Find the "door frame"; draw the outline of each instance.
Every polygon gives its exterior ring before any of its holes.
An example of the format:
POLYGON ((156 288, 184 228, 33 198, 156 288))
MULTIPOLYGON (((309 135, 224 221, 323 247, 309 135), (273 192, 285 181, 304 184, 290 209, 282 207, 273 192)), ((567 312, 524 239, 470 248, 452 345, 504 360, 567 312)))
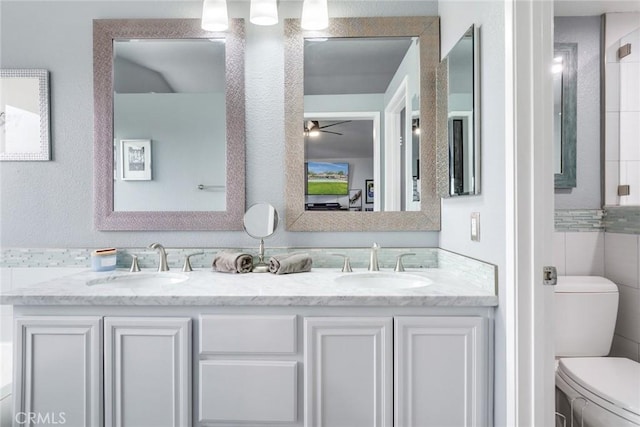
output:
POLYGON ((553 287, 542 285, 542 267, 552 263, 553 213, 554 209, 552 133, 552 81, 551 68, 553 53, 553 0, 505 0, 505 35, 506 157, 506 243, 507 247, 506 276, 508 281, 515 284, 505 296, 506 312, 507 354, 506 417, 508 425, 527 426, 554 426, 554 404, 553 287))

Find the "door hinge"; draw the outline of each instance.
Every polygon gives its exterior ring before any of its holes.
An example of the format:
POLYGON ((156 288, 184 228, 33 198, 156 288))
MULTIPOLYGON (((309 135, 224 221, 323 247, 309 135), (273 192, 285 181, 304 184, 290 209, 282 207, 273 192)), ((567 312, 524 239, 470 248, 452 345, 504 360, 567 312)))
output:
POLYGON ((543 284, 546 285, 555 286, 557 283, 557 272, 556 267, 552 266, 546 266, 544 267, 543 268, 543 284))
POLYGON ((631 54, 631 45, 632 44, 628 43, 619 48, 618 51, 618 59, 621 59, 631 54))

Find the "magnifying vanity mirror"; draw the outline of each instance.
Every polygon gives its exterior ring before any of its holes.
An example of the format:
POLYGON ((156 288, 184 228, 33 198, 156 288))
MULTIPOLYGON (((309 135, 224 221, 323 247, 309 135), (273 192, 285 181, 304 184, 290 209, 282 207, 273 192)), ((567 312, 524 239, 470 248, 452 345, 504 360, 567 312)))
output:
POLYGON ((244 210, 244 25, 241 19, 231 20, 230 31, 222 33, 208 32, 201 29, 198 19, 169 19, 165 20, 94 20, 95 165, 96 227, 102 230, 241 230, 244 210))
POLYGON ((286 174, 286 228, 293 231, 439 230, 440 224, 440 206, 435 189, 435 70, 438 59, 439 25, 436 17, 405 17, 399 18, 333 18, 327 31, 302 31, 299 20, 290 19, 285 22, 285 66, 286 174))
POLYGON ((477 27, 471 26, 442 61, 438 69, 438 119, 439 161, 448 171, 439 175, 439 192, 442 197, 480 194, 480 143, 479 116, 480 112, 479 91, 479 32, 477 27))
POLYGON ((554 47, 553 83, 554 103, 554 172, 555 188, 571 188, 576 187, 576 127, 577 81, 577 43, 556 43, 554 47))
POLYGON ((259 258, 258 263, 254 265, 252 272, 260 273, 269 271, 268 265, 264 261, 264 239, 270 236, 276 231, 278 223, 278 215, 276 209, 271 205, 267 203, 259 203, 251 206, 244 215, 244 229, 248 235, 256 239, 260 239, 259 252, 259 258))

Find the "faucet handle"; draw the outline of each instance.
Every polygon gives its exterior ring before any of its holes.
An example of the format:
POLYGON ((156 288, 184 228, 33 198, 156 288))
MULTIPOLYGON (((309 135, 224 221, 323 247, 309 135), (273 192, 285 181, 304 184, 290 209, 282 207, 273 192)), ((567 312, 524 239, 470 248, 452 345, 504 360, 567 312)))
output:
POLYGON ((139 272, 141 271, 139 267, 138 260, 138 256, 136 255, 132 255, 132 263, 129 271, 132 272, 139 272))
POLYGON ((348 256, 344 254, 336 253, 331 253, 330 255, 342 257, 344 258, 344 261, 341 272, 352 272, 352 269, 350 264, 350 260, 348 256))
POLYGON ((199 252, 191 253, 185 257, 185 261, 182 270, 184 272, 192 272, 193 270, 190 261, 190 257, 205 254, 203 253, 205 252, 201 251, 199 252))
POLYGON ((405 270, 402 262, 402 258, 406 256, 414 256, 417 254, 413 253, 404 253, 399 255, 398 254, 396 264, 394 270, 396 272, 404 272, 405 270))

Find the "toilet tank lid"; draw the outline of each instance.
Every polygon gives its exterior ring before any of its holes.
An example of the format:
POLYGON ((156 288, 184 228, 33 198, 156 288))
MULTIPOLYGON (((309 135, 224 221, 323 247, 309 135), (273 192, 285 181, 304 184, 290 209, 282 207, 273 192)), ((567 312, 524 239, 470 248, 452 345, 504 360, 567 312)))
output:
POLYGON ((603 277, 595 276, 558 276, 557 284, 555 287, 555 293, 617 293, 618 289, 615 283, 603 277))

